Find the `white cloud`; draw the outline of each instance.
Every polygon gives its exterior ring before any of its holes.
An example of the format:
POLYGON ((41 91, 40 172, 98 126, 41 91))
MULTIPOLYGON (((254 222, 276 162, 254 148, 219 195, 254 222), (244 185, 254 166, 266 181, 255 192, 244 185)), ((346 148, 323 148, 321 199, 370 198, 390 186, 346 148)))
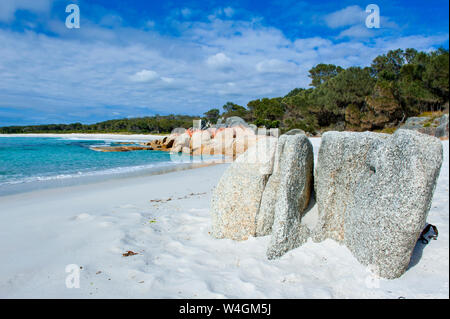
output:
POLYGON ((324 19, 327 25, 331 28, 338 28, 357 24, 358 23, 364 23, 366 16, 365 10, 360 7, 356 5, 352 5, 354 6, 349 6, 345 8, 332 13, 325 16, 324 19))
POLYGON ((161 77, 161 80, 166 83, 170 83, 169 84, 174 82, 175 80, 175 79, 168 77, 161 77))
POLYGON ((207 64, 212 67, 219 68, 225 67, 230 65, 231 61, 231 59, 225 54, 221 52, 211 56, 209 56, 207 60, 207 64))
POLYGON ((337 29, 344 29, 337 35, 337 39, 348 38, 360 39, 367 38, 373 38, 377 36, 392 34, 400 29, 398 25, 388 17, 384 16, 380 16, 381 23, 380 24, 381 27, 376 29, 371 28, 367 28, 365 22, 368 15, 363 8, 356 5, 352 5, 327 15, 323 18, 325 22, 330 28, 337 29))
POLYGON ((380 31, 377 29, 370 29, 368 28, 364 25, 354 25, 349 28, 342 31, 338 36, 338 38, 348 37, 355 38, 366 38, 374 36, 377 31, 380 31))
POLYGON ((0 0, 0 21, 7 22, 11 22, 14 18, 15 12, 18 10, 25 10, 33 12, 37 12, 40 13, 49 11, 51 4, 52 0, 0 0))
POLYGON ((144 69, 130 76, 130 80, 134 82, 149 82, 154 80, 158 78, 159 77, 157 72, 150 70, 146 70, 144 69))

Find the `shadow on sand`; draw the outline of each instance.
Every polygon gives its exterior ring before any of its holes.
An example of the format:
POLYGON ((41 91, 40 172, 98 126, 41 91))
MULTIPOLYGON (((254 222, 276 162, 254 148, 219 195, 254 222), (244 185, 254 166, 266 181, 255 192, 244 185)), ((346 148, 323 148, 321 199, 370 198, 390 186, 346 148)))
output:
POLYGON ((408 270, 412 268, 417 265, 422 257, 424 248, 428 245, 421 242, 420 238, 416 243, 415 247, 413 251, 409 265, 407 269, 408 270))
MULTIPOLYGON (((427 236, 429 233, 428 231, 426 235, 425 233, 425 237, 430 242, 426 243, 422 242, 422 238, 419 238, 416 243, 415 247, 413 251, 409 265, 407 269, 408 270, 412 268, 417 265, 422 257, 424 248, 430 244, 431 244, 433 240, 427 236)), ((425 225, 428 226, 429 224, 425 225)))

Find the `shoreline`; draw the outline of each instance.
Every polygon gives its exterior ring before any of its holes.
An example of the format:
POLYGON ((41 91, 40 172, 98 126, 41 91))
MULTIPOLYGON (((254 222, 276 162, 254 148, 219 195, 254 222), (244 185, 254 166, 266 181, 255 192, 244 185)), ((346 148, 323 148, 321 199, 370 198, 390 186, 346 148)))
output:
POLYGON ((62 179, 55 178, 46 180, 41 180, 11 184, 0 184, 0 199, 10 196, 32 193, 44 190, 58 189, 62 189, 79 186, 100 184, 111 181, 132 179, 135 178, 147 178, 151 176, 160 175, 187 170, 223 164, 222 163, 210 162, 193 162, 189 163, 183 163, 147 168, 138 168, 134 170, 114 173, 104 174, 100 171, 92 172, 97 174, 77 176, 72 176, 62 179))
POLYGON ((59 138, 63 137, 66 138, 83 139, 87 139, 91 138, 94 140, 98 139, 100 140, 104 139, 111 140, 125 140, 129 141, 138 140, 140 141, 145 140, 152 140, 162 138, 167 135, 141 134, 134 134, 112 133, 25 133, 23 134, 0 134, 0 138, 5 137, 42 137, 59 138))

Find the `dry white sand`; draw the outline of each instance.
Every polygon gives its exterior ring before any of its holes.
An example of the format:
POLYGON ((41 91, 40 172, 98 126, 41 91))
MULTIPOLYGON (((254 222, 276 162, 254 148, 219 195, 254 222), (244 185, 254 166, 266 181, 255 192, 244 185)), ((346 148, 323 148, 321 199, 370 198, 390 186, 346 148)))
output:
MULTIPOLYGON (((228 164, 219 165, 159 175, 136 177, 0 197, 0 297, 7 298, 264 298, 449 298, 449 208, 448 141, 444 141, 445 158, 428 221, 439 228, 439 239, 426 245, 417 244, 410 268, 401 278, 394 280, 378 279, 370 274, 366 268, 358 263, 347 248, 331 240, 316 244, 310 240, 303 246, 289 252, 280 259, 268 261, 264 255, 270 237, 251 238, 241 242, 214 239, 209 235, 210 227, 209 204, 211 193, 228 164), (80 273, 80 288, 67 289, 65 268, 69 263, 83 267, 80 273), (138 255, 126 257, 121 255, 129 249, 138 255), (150 202, 159 198, 166 201, 150 202)), ((316 153, 321 140, 312 138, 316 153)))
POLYGON ((0 138, 3 137, 55 137, 73 139, 101 140, 128 141, 141 141, 157 139, 165 137, 163 135, 141 134, 115 134, 111 133, 107 134, 97 134, 71 133, 63 134, 41 133, 32 133, 28 134, 0 134, 0 138))

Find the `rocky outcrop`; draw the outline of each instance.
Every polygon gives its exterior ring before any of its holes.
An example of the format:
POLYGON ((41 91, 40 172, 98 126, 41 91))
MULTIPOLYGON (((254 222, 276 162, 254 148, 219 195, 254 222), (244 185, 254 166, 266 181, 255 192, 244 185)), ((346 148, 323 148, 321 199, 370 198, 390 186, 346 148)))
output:
POLYGON ((441 138, 442 137, 447 137, 447 139, 449 135, 448 124, 448 114, 445 114, 439 117, 434 116, 414 117, 409 117, 401 127, 403 129, 413 130, 418 132, 437 137, 441 138))
POLYGON ((190 137, 189 133, 185 132, 177 136, 171 136, 171 138, 174 138, 173 147, 169 150, 174 153, 185 152, 188 148, 190 151, 190 141, 191 137, 190 137))
POLYGON ((410 130, 399 129, 392 135, 378 133, 328 132, 323 135, 314 177, 318 219, 311 223, 309 214, 305 215, 312 190, 313 153, 311 144, 304 134, 282 135, 277 144, 274 138, 266 137, 271 143, 262 148, 266 150, 266 161, 262 164, 254 161, 260 157, 254 146, 242 155, 228 168, 214 191, 211 209, 213 220, 213 235, 218 238, 246 239, 250 236, 271 236, 267 252, 268 259, 277 258, 289 250, 298 247, 311 236, 316 242, 330 238, 346 245, 360 263, 368 266, 379 276, 390 279, 399 277, 406 271, 415 245, 424 227, 442 162, 443 154, 441 142, 436 138, 410 130))
POLYGON ((257 143, 241 156, 225 171, 213 193, 211 208, 213 229, 212 233, 215 238, 228 238, 236 240, 243 240, 251 236, 262 236, 272 234, 270 245, 267 254, 269 258, 279 257, 287 251, 298 246, 308 238, 309 230, 301 225, 302 214, 308 205, 313 185, 313 155, 312 146, 306 135, 285 135, 278 139, 264 136, 257 143))
POLYGON ((263 202, 268 203, 269 200, 275 199, 274 205, 261 206, 259 215, 268 217, 262 218, 261 224, 268 225, 264 228, 268 229, 269 222, 265 222, 265 219, 268 221, 273 220, 271 240, 267 252, 267 258, 272 259, 281 256, 286 252, 299 246, 305 242, 309 235, 309 229, 305 226, 301 225, 301 219, 303 214, 308 206, 313 185, 313 151, 312 146, 306 135, 299 135, 284 135, 280 137, 278 144, 274 173, 269 180, 274 178, 275 182, 271 183, 264 191, 263 198, 263 202), (264 199, 264 194, 268 198, 264 199), (268 211, 263 211, 267 207, 268 211))
POLYGON ((255 236, 256 232, 256 217, 259 210, 262 195, 269 176, 272 172, 274 156, 277 142, 276 138, 267 138, 261 140, 247 151, 236 159, 227 169, 213 192, 211 204, 212 224, 212 235, 217 238, 228 238, 236 240, 244 240, 251 236, 255 236))
POLYGON ((187 130, 183 128, 177 128, 173 130, 171 134, 160 139, 156 139, 148 142, 143 142, 139 143, 142 147, 100 147, 93 150, 108 152, 116 152, 146 149, 150 150, 169 151, 174 154, 181 153, 192 155, 224 155, 223 161, 231 161, 251 147, 261 138, 261 135, 257 135, 257 129, 255 125, 249 125, 240 117, 234 116, 226 119, 224 124, 221 119, 217 125, 207 128, 195 129, 191 128, 187 130))
POLYGON ((365 265, 371 265, 377 274, 385 278, 392 279, 401 276, 407 269, 415 245, 425 225, 437 179, 439 174, 443 156, 442 144, 439 140, 413 131, 399 130, 384 142, 372 147, 369 151, 366 162, 366 168, 358 179, 353 196, 347 209, 344 227, 345 231, 344 238, 346 245, 359 261, 365 265))
POLYGON ((414 246, 424 226, 442 161, 442 145, 438 139, 411 130, 398 130, 392 135, 369 133, 329 132, 324 134, 319 154, 318 163, 315 174, 315 188, 318 207, 319 221, 313 236, 316 241, 331 238, 346 245, 362 265, 371 265, 377 274, 385 278, 397 278, 407 269, 414 246))
MULTIPOLYGON (((358 260, 384 278, 397 278, 406 271, 415 245, 425 224, 442 161, 442 145, 438 139, 410 130, 398 130, 392 135, 376 133, 328 132, 323 135, 316 169, 314 173, 318 220, 314 228, 310 230, 304 217, 310 198, 312 187, 313 155, 312 146, 304 134, 283 135, 277 142, 276 152, 270 151, 264 166, 250 160, 260 158, 255 148, 251 148, 237 159, 224 174, 214 192, 212 201, 213 233, 215 237, 242 240, 252 236, 272 235, 266 254, 269 259, 277 258, 289 250, 301 246, 311 235, 316 242, 329 238, 346 245, 358 260)), ((275 150, 273 143, 264 149, 275 150)))
POLYGON ((168 137, 174 141, 171 149, 172 154, 181 152, 193 155, 223 155, 231 161, 244 152, 250 147, 255 145, 259 138, 254 132, 253 129, 241 126, 238 126, 230 128, 210 128, 206 130, 197 130, 193 131, 189 130, 184 133, 179 135, 173 134, 168 137))

